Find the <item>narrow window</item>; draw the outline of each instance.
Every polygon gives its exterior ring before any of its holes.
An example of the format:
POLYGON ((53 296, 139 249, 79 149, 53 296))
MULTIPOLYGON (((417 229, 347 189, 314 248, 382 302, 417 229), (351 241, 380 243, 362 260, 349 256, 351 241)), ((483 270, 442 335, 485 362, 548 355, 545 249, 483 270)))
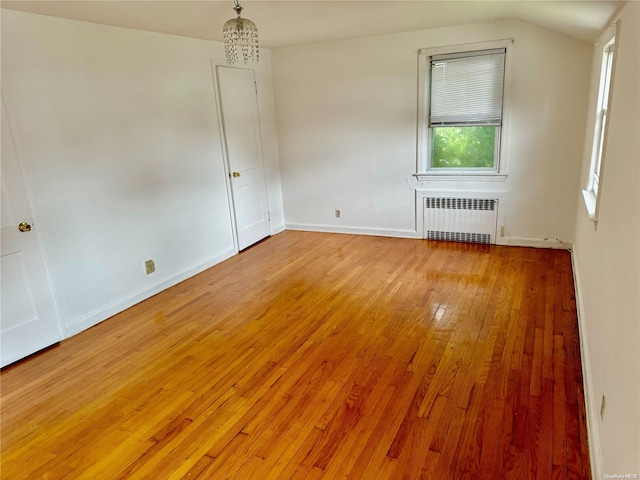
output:
POLYGON ((498 170, 502 119, 503 92, 505 65, 505 48, 431 56, 428 63, 429 96, 428 126, 428 169, 432 171, 449 169, 468 170, 498 170))
POLYGON ((591 164, 587 186, 583 193, 589 214, 592 220, 597 220, 598 202, 602 182, 603 160, 605 153, 605 147, 607 132, 607 123, 609 115, 612 78, 614 63, 615 35, 607 42, 602 49, 602 57, 598 89, 598 94, 596 108, 595 124, 591 158, 591 164))

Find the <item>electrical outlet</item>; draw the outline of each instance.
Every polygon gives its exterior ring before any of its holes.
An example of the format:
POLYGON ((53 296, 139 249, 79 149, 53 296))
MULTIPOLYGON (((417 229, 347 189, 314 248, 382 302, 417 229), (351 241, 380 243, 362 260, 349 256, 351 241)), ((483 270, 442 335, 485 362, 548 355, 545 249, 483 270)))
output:
POLYGON ((145 271, 147 275, 151 274, 151 273, 155 272, 155 266, 154 261, 150 259, 150 260, 145 261, 145 271))
POLYGON ((505 227, 503 226, 501 226, 500 233, 500 237, 504 237, 505 235, 505 227))
POLYGON ((606 396, 604 392, 603 392, 601 400, 600 413, 601 421, 604 421, 604 418, 606 406, 606 396))
POLYGON ((335 209, 335 216, 336 218, 340 218, 341 216, 341 210, 339 209, 335 209))

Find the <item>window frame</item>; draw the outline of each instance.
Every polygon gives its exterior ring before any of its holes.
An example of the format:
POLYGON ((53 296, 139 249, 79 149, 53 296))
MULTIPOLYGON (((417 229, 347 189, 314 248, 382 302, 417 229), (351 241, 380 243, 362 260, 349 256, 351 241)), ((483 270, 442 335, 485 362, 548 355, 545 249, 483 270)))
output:
POLYGON ((417 165, 415 177, 419 180, 440 179, 447 179, 458 180, 462 178, 470 180, 497 180, 502 181, 507 178, 507 163, 505 154, 508 142, 511 71, 511 64, 510 57, 513 44, 512 38, 492 41, 427 48, 418 50, 418 110, 417 133, 417 165), (502 123, 496 129, 495 158, 494 167, 490 168, 475 167, 461 168, 452 167, 444 168, 431 166, 433 130, 429 125, 430 99, 430 66, 432 57, 442 55, 464 54, 496 49, 505 49, 505 64, 503 88, 502 123))
POLYGON ((597 82, 595 116, 593 122, 593 138, 590 153, 591 157, 586 186, 582 193, 590 220, 597 224, 603 183, 610 113, 617 56, 619 21, 603 33, 601 41, 597 43, 599 64, 597 82))

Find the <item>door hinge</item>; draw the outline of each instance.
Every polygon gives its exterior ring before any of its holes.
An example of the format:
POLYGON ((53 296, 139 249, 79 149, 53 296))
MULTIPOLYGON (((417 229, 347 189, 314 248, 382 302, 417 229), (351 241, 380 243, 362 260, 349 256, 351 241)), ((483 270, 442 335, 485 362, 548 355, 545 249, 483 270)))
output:
POLYGON ((258 93, 257 82, 254 81, 255 90, 256 94, 258 93))
POLYGON ((268 221, 270 222, 271 220, 270 215, 270 211, 267 211, 268 221))

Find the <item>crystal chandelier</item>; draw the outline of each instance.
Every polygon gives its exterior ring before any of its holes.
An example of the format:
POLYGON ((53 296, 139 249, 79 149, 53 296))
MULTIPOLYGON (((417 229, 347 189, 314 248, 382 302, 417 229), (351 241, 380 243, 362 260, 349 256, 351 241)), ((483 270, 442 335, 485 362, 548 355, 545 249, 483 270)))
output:
POLYGON ((237 13, 237 17, 226 22, 223 28, 223 33, 226 59, 229 64, 236 64, 241 58, 246 65, 249 62, 258 62, 259 57, 258 34, 256 25, 251 21, 245 18, 241 18, 240 15, 243 8, 240 4, 238 0, 234 0, 234 9, 237 13))

